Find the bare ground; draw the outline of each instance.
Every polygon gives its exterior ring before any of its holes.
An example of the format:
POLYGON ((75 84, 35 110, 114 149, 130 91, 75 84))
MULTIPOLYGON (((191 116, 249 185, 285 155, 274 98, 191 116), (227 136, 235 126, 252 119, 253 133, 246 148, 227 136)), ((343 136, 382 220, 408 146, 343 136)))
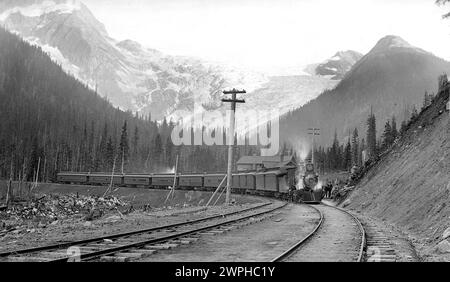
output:
MULTIPOLYGON (((87 222, 82 214, 76 214, 68 218, 60 219, 49 224, 45 224, 41 222, 30 221, 23 224, 13 231, 5 234, 0 234, 0 252, 40 246, 69 241, 86 239, 94 237, 126 232, 187 221, 214 215, 219 215, 255 206, 267 201, 266 199, 237 195, 233 195, 237 203, 231 206, 220 205, 211 207, 205 210, 202 206, 187 205, 186 203, 204 203, 212 194, 207 192, 177 191, 172 206, 163 208, 152 208, 145 211, 139 209, 135 211, 125 215, 117 211, 109 211, 100 218, 87 222)), ((136 206, 153 205, 167 196, 167 190, 154 190, 134 188, 121 188, 113 192, 114 195, 136 206)), ((40 187, 39 193, 68 193, 101 194, 105 187, 80 186, 67 185, 45 184, 40 187)))

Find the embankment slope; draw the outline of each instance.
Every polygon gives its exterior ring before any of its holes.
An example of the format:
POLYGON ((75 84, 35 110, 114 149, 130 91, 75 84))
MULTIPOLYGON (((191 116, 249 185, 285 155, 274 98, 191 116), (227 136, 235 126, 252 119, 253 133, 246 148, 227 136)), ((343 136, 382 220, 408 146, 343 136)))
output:
POLYGON ((411 123, 406 133, 380 161, 361 180, 349 198, 350 202, 347 207, 373 217, 395 225, 414 237, 421 238, 423 244, 431 251, 442 239, 442 234, 450 225, 450 114, 444 109, 449 99, 449 86, 438 94, 433 104, 421 113, 417 120, 411 123))

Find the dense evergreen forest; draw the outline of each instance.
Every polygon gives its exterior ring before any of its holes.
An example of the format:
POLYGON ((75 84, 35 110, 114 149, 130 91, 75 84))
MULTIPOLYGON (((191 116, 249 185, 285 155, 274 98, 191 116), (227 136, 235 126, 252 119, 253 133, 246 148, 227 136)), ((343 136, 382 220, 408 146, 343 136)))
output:
MULTIPOLYGON (((110 172, 114 169, 116 173, 127 172, 143 173, 172 171, 175 165, 176 156, 179 156, 179 172, 217 172, 226 170, 227 152, 226 146, 173 146, 170 136, 174 123, 165 119, 161 122, 152 121, 150 116, 142 116, 113 107, 110 103, 84 84, 68 74, 38 47, 31 45, 0 27, 0 178, 7 178, 46 181, 54 180, 58 171, 110 172)), ((362 135, 356 128, 348 134, 349 138, 341 145, 337 133, 327 146, 317 147, 315 153, 316 165, 322 173, 349 169, 355 165, 362 166, 363 162, 375 158, 394 143, 407 126, 408 122, 404 121, 398 130, 395 117, 381 117, 386 119, 383 134, 377 137, 376 118, 373 114, 368 117, 366 134, 362 135)), ((234 163, 243 155, 253 155, 259 151, 257 147, 249 146, 238 146, 235 150, 234 163)), ((422 109, 426 108, 435 97, 431 94, 425 93, 422 109)), ((284 143, 281 152, 295 154, 289 143, 284 143)), ((417 117, 418 111, 413 108, 410 121, 417 117)), ((446 76, 440 76, 439 85, 448 80, 446 76)))
MULTIPOLYGON (((320 146, 315 149, 315 164, 321 173, 327 173, 339 171, 350 171, 353 166, 362 167, 375 160, 382 154, 388 150, 406 131, 410 125, 418 118, 419 114, 431 105, 436 96, 425 91, 422 107, 418 111, 414 105, 409 115, 408 119, 403 121, 399 127, 395 116, 390 117, 383 117, 386 121, 381 135, 377 136, 377 119, 373 112, 369 114, 366 123, 366 135, 361 136, 357 128, 348 133, 349 138, 342 144, 339 140, 337 132, 340 129, 335 130, 334 138, 330 142, 331 146, 320 146)), ((446 74, 438 76, 438 89, 442 89, 449 82, 446 74)), ((306 159, 312 159, 312 151, 311 150, 306 159)))
MULTIPOLYGON (((190 172, 207 172, 226 171, 226 146, 174 146, 171 141, 170 134, 174 124, 165 120, 159 123, 151 120, 150 116, 141 116, 115 108, 110 103, 84 84, 67 74, 38 47, 33 46, 0 27, 0 178, 7 178, 46 181, 54 180, 58 171, 82 171, 86 172, 105 171, 111 172, 114 166, 115 172, 165 172, 173 169, 177 154, 179 158, 179 171, 190 172)), ((237 150, 236 159, 243 154, 252 153, 252 149, 244 146, 237 150)))

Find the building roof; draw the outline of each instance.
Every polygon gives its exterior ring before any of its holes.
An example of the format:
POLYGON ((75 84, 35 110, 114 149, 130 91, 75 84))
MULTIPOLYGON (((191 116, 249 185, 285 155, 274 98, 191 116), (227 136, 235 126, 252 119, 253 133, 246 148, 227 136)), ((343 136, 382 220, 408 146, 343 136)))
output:
POLYGON ((294 156, 284 156, 282 157, 279 155, 275 156, 244 156, 239 159, 237 163, 239 165, 249 165, 261 164, 265 166, 266 167, 281 167, 293 164, 295 165, 296 163, 294 156))

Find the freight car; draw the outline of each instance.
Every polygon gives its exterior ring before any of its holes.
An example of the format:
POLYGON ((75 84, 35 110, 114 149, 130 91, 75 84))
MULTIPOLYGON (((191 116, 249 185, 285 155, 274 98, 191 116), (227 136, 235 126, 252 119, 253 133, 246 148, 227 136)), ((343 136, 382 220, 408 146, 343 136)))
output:
POLYGON ((124 180, 124 182, 123 182, 125 186, 138 187, 138 186, 149 187, 150 185, 150 180, 151 178, 147 175, 132 174, 128 175, 125 175, 123 176, 124 180))
POLYGON ((71 184, 87 184, 88 182, 88 173, 58 173, 57 176, 57 181, 58 183, 71 184))
MULTIPOLYGON (((113 176, 101 173, 84 173, 62 172, 57 174, 57 181, 61 183, 87 184, 96 185, 109 185, 112 177, 113 185, 132 187, 142 187, 154 189, 166 189, 174 185, 174 180, 177 189, 215 191, 221 182, 223 187, 227 186, 224 180, 225 174, 176 174, 176 178, 174 174, 118 174, 113 176)), ((237 193, 247 193, 255 195, 268 196, 284 199, 291 198, 289 194, 297 185, 296 174, 296 167, 283 167, 285 168, 270 169, 259 171, 250 171, 233 173, 232 180, 232 192, 237 193)), ((309 165, 307 171, 303 178, 303 188, 296 193, 296 200, 309 202, 320 201, 322 198, 322 192, 314 189, 314 187, 317 183, 317 177, 312 169, 309 165)))

